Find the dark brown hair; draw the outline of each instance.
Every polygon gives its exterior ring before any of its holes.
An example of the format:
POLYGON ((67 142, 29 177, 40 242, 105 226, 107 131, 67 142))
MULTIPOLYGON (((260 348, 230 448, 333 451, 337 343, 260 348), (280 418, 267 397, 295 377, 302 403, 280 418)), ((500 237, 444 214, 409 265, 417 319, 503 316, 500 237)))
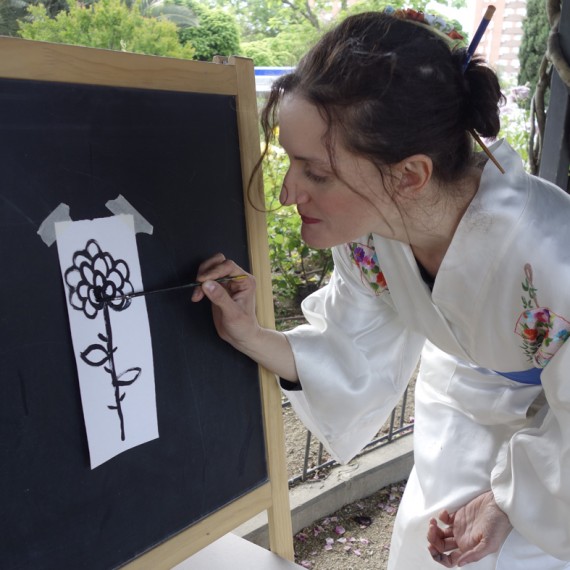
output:
POLYGON ((322 37, 314 47, 304 56, 295 70, 275 81, 263 111, 261 120, 267 146, 272 140, 277 122, 278 105, 284 95, 293 93, 302 97, 317 107, 329 127, 324 142, 332 159, 332 139, 338 136, 349 151, 372 161, 381 170, 414 154, 425 154, 433 160, 435 178, 444 183, 451 183, 464 175, 472 159, 473 141, 468 131, 472 130, 484 137, 496 137, 500 127, 498 105, 502 97, 497 75, 478 58, 473 58, 464 73, 462 67, 466 52, 464 48, 452 49, 446 40, 428 27, 378 12, 369 12, 349 17, 322 37))

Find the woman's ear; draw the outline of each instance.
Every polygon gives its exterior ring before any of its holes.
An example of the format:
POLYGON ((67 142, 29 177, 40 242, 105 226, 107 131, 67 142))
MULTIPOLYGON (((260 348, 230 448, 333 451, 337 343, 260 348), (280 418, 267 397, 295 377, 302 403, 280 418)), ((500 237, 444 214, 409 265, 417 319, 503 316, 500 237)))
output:
POLYGON ((399 179, 398 184, 400 193, 405 194, 411 197, 424 189, 432 177, 433 169, 433 164, 431 159, 427 155, 420 154, 409 157, 397 164, 397 169, 399 173, 399 179))

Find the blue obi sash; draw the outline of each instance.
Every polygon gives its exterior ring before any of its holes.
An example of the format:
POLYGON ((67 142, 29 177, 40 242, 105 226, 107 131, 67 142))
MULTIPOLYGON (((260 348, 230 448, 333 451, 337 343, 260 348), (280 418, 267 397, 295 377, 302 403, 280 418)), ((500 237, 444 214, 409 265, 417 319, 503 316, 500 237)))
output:
POLYGON ((534 385, 540 385, 541 381, 540 376, 543 369, 539 368, 533 368, 528 370, 513 372, 502 372, 494 371, 498 374, 509 379, 525 384, 534 385))

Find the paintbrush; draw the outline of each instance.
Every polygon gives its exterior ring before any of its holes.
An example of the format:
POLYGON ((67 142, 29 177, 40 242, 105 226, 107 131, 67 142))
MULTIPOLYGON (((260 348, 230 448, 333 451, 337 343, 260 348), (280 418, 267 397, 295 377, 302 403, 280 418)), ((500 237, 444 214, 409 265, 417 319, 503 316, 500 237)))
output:
POLYGON ((490 22, 495 12, 495 6, 491 5, 488 6, 484 15, 474 35, 472 40, 468 46, 463 65, 463 71, 466 70, 490 22))
MULTIPOLYGON (((111 299, 103 299, 106 301, 112 301, 126 299, 131 299, 136 297, 150 295, 150 294, 166 292, 202 286, 203 282, 193 282, 186 284, 147 291, 141 291, 115 297, 111 299)), ((244 279, 248 277, 247 275, 243 274, 244 275, 231 276, 212 280, 219 283, 223 283, 231 281, 244 279)))
MULTIPOLYGON (((495 12, 495 6, 491 5, 488 6, 482 19, 466 52, 464 61, 462 71, 465 72, 483 36, 495 12)), ((505 174, 505 171, 490 150, 478 135, 474 129, 469 129, 469 131, 473 137, 491 161, 492 161, 502 174, 505 174)))

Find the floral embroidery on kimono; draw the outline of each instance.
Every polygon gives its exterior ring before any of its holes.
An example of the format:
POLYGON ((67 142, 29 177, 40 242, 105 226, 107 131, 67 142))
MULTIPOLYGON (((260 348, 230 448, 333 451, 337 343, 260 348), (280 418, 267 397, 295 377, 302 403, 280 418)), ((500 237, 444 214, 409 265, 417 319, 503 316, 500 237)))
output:
POLYGON ((370 286, 376 295, 380 295, 388 287, 383 273, 380 267, 374 246, 372 234, 369 234, 367 244, 356 242, 347 244, 350 254, 352 260, 359 269, 364 282, 370 286))
POLYGON ((524 351, 529 361, 539 368, 544 368, 563 344, 570 336, 570 322, 555 313, 548 308, 540 306, 537 296, 537 290, 532 283, 532 267, 528 264, 524 265, 525 280, 522 284, 523 291, 527 293, 528 297, 522 296, 524 310, 517 321, 514 332, 522 337, 523 343, 521 347, 524 351))

